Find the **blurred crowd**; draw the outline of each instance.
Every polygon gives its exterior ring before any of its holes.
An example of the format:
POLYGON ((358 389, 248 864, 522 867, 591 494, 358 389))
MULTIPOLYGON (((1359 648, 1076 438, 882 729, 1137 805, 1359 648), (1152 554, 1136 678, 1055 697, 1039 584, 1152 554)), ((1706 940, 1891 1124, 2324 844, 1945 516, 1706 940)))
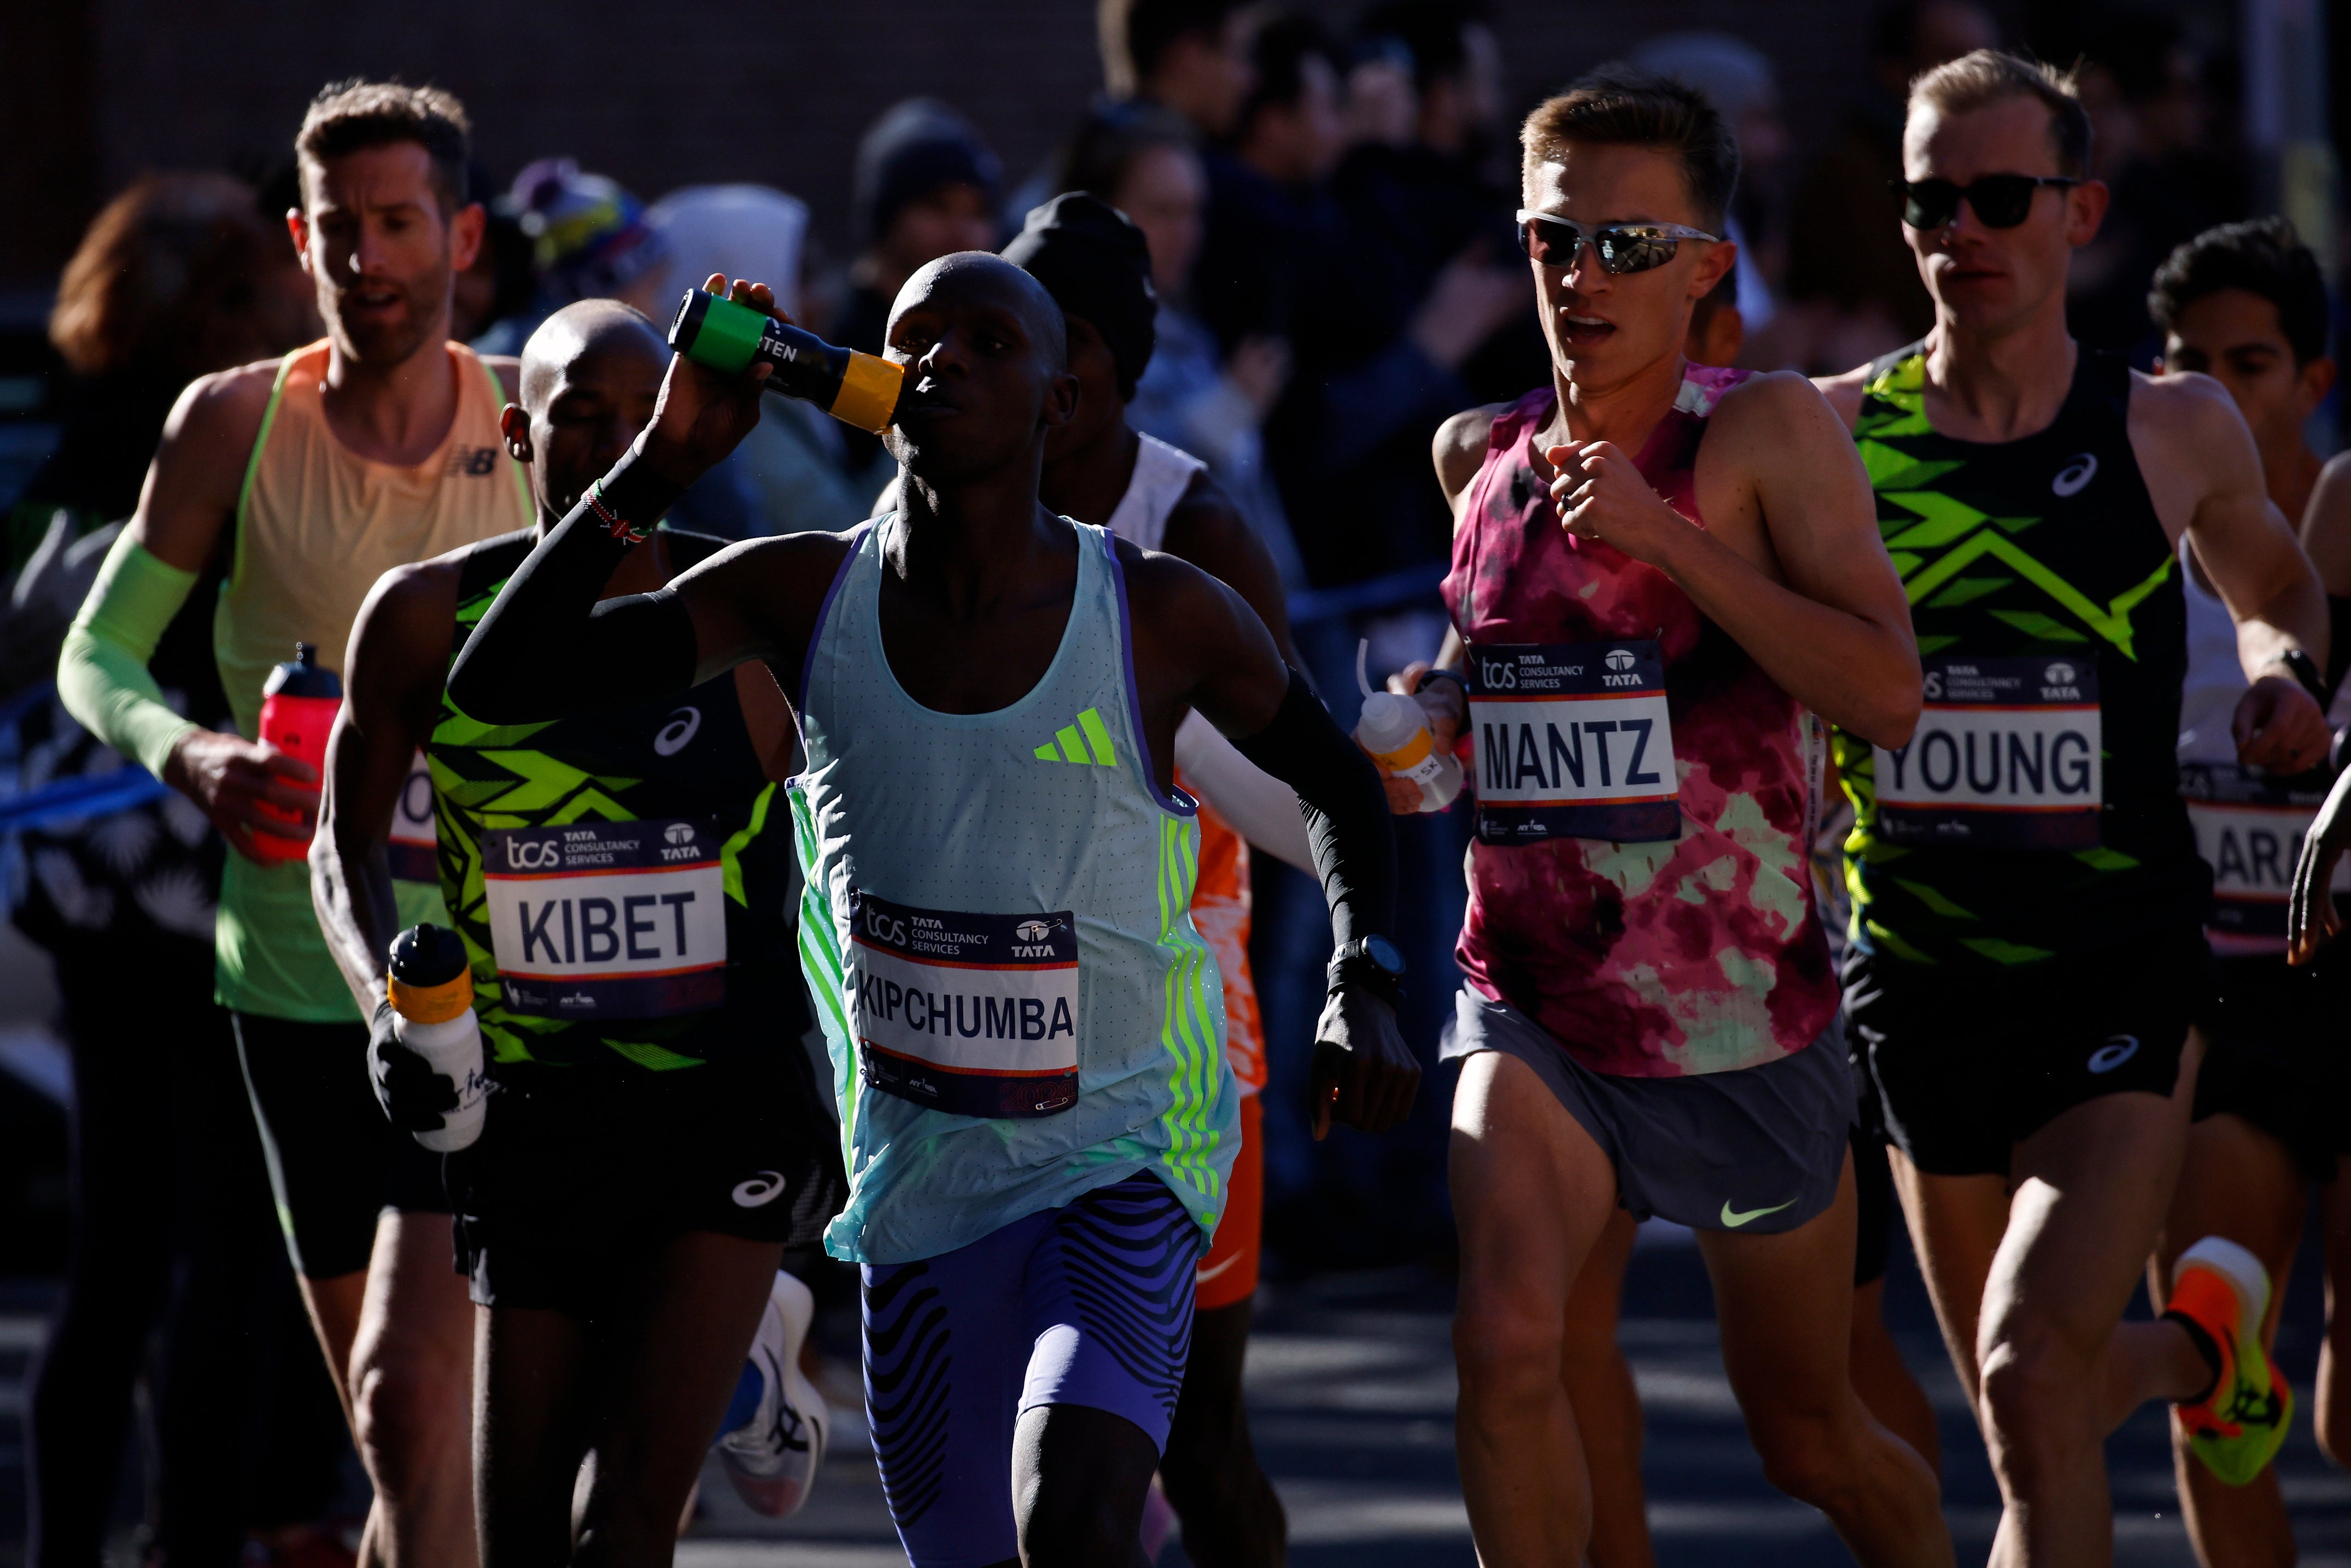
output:
MULTIPOLYGON (((1263 536, 1286 578, 1299 643, 1337 717, 1353 724, 1359 643, 1373 680, 1437 649, 1451 520, 1428 469, 1431 432, 1457 409, 1515 397, 1550 375, 1529 277, 1513 242, 1517 101, 1505 86, 1505 38, 1464 0, 1374 0, 1346 25, 1226 0, 1124 0, 1102 8, 1102 91, 1089 104, 1039 108, 1069 122, 1045 165, 1010 170, 953 104, 923 98, 889 107, 855 145, 853 235, 838 258, 818 247, 806 203, 764 184, 690 184, 651 199, 563 156, 471 174, 489 237, 456 287, 458 333, 485 352, 513 353, 549 312, 580 298, 619 298, 665 321, 681 292, 714 272, 769 282, 787 310, 836 343, 879 352, 891 300, 911 273, 942 254, 998 247, 1055 192, 1090 191, 1127 214, 1149 240, 1157 340, 1129 413, 1136 427, 1203 457, 1263 536)), ((16 829, 5 868, 15 923, 67 972, 119 973, 131 952, 157 995, 208 990, 219 842, 180 795, 141 789, 47 695, 57 639, 137 494, 176 394, 198 374, 284 352, 321 334, 282 221, 294 201, 291 163, 247 181, 219 172, 144 175, 108 204, 59 280, 49 335, 68 372, 54 449, 7 506, 10 596, 0 614, 0 760, 19 795, 88 776, 85 810, 16 829)), ((1740 263, 1694 321, 1687 352, 1701 362, 1840 371, 1923 336, 1932 317, 1889 196, 1908 80, 1975 47, 2010 43, 2082 66, 2113 211, 2074 271, 2071 325, 2084 341, 2154 359, 2146 281, 2175 245, 2214 224, 2250 215, 2230 47, 2156 9, 2071 10, 2063 28, 2010 37, 1971 0, 1896 0, 1877 13, 1847 101, 1810 105, 1801 138, 1766 53, 1724 32, 1662 34, 1628 51, 1632 62, 1701 87, 1736 127, 1744 168, 1730 224, 1740 263)), ((183 1470, 163 1508, 221 1515, 219 1499, 290 1493, 228 1511, 221 1529, 298 1521, 324 1511, 336 1479, 281 1457, 331 1443, 340 1426, 298 1314, 252 1142, 203 1135, 244 1116, 233 1077, 187 1073, 186 1040, 137 1026, 143 997, 97 983, 65 988, 122 1013, 66 1019, 73 1040, 146 1040, 154 1071, 82 1075, 148 1097, 110 1115, 149 1151, 117 1168, 171 1176, 166 1191, 78 1191, 78 1219, 134 1239, 77 1256, 73 1285, 112 1314, 47 1355, 94 1357, 127 1388, 152 1324, 213 1354, 168 1357, 180 1375, 156 1396, 161 1427, 250 1410, 278 1448, 215 1440, 215 1471, 183 1470)), ((1257 867, 1259 981, 1270 1047, 1268 1240, 1275 1271, 1441 1259, 1451 1244, 1442 1172, 1447 1095, 1428 1092, 1405 1137, 1309 1139, 1300 1112, 1328 930, 1320 891, 1267 856, 1257 867)), ((768 399, 762 426, 673 514, 679 525, 731 538, 852 526, 894 473, 878 441, 798 402, 768 399)), ((1401 821, 1411 973, 1448 974, 1468 826, 1454 813, 1401 821)), ((190 718, 227 727, 199 591, 152 665, 190 718)), ((1431 981, 1413 997, 1405 1036, 1433 1050, 1452 988, 1431 981)))

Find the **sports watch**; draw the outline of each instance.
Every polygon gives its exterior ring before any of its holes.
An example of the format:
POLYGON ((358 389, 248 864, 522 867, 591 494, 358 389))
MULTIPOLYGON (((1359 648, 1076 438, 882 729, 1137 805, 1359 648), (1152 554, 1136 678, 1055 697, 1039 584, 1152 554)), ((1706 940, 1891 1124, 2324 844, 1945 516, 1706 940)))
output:
POLYGON ((2314 660, 2303 648, 2289 648, 2272 662, 2283 665, 2293 677, 2314 699, 2324 711, 2328 706, 2329 699, 2324 674, 2314 660))
POLYGON ((1348 985, 1361 985, 1393 1008, 1398 1006, 1404 994, 1402 980, 1405 966, 1395 946, 1385 936, 1375 935, 1348 942, 1334 952, 1326 972, 1329 992, 1335 992, 1348 985))

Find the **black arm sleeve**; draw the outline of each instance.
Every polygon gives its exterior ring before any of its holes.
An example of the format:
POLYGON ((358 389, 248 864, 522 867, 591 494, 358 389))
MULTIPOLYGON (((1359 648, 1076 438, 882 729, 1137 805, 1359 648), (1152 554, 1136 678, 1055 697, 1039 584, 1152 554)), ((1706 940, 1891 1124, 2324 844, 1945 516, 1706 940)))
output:
POLYGON ((1233 743, 1258 768, 1291 787, 1299 796, 1314 862, 1330 906, 1335 944, 1394 933, 1397 863, 1390 810, 1375 768, 1328 714, 1301 673, 1293 669, 1281 704, 1271 722, 1257 735, 1233 743))
POLYGON ((667 589, 597 602, 608 580, 632 545, 625 528, 615 529, 613 518, 647 531, 682 491, 641 463, 632 451, 537 547, 515 572, 469 638, 449 675, 449 697, 468 716, 490 725, 539 722, 684 691, 692 685, 698 655, 689 612, 667 589))

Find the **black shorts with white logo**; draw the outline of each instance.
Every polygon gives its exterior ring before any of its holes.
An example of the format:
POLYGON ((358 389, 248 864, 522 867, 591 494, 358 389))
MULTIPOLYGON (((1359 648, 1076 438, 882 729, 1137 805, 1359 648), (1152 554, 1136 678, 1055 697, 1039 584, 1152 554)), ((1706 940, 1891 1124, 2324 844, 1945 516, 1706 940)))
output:
POLYGON ((1847 1017, 1866 1052, 1887 1134, 1920 1170, 1938 1175, 2009 1175, 2012 1147, 2073 1107, 2111 1093, 2172 1093, 2189 1030, 2210 1010, 2211 958, 2200 927, 2186 926, 2111 949, 1997 970, 1949 970, 1855 949, 1848 953, 1844 971, 1847 1017))
POLYGON ((782 1037, 770 1051, 696 1065, 652 1071, 608 1052, 572 1065, 498 1063, 483 1135, 472 1147, 448 1156, 449 1191, 455 1204, 460 1257, 476 1303, 600 1315, 659 1276, 659 1253, 684 1233, 702 1231, 794 1247, 815 1242, 841 1203, 845 1188, 837 1128, 818 1101, 808 1057, 797 1040, 782 1037))
POLYGON ((2224 1113, 2238 1116, 2284 1144, 2307 1178, 2334 1180, 2340 1155, 2351 1150, 2351 1118, 2345 1115, 2351 1070, 2351 944, 2341 938, 2322 948, 2312 964, 2290 967, 2282 955, 2215 957, 2216 1004, 2205 1030, 2210 1040, 2198 1082, 2194 1115, 2199 1122, 2224 1113))

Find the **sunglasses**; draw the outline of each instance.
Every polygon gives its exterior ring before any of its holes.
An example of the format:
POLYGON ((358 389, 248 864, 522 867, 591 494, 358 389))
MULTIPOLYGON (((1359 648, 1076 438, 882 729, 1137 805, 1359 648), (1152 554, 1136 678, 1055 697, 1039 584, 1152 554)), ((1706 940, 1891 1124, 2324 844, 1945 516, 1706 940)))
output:
POLYGON ((2085 183, 2077 178, 2005 173, 1982 176, 1965 187, 1943 179, 1889 182, 1890 188, 1903 202, 1903 221, 1912 228, 1923 230, 1943 227, 1954 220, 1963 198, 1986 226, 1997 229, 2014 228, 2027 218, 2039 187, 2070 188, 2085 183))
POLYGON ((1564 270, 1573 267, 1582 246, 1589 243, 1607 274, 1620 276, 1653 269, 1673 260, 1681 240, 1718 241, 1720 236, 1682 225, 1667 224, 1614 224, 1590 228, 1553 215, 1521 210, 1516 214, 1520 248, 1529 258, 1542 266, 1564 270))

